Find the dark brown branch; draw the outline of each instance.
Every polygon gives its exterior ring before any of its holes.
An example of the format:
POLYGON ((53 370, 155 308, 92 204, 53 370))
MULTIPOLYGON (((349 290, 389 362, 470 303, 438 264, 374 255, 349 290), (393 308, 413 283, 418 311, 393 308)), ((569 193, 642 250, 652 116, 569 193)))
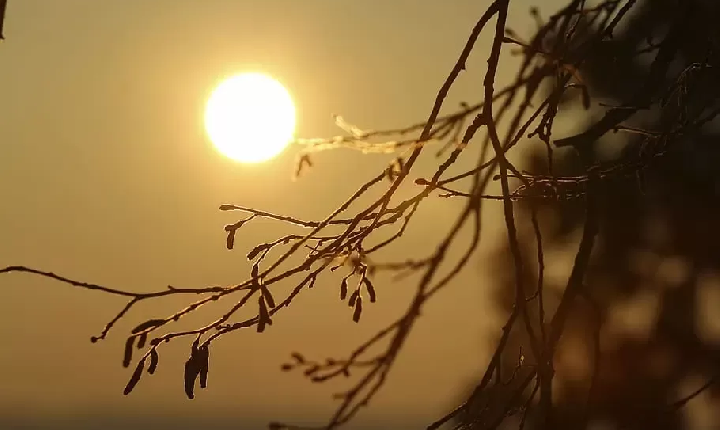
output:
POLYGON ((4 29, 5 17, 7 5, 7 0, 0 0, 0 40, 1 40, 5 39, 4 34, 4 29))

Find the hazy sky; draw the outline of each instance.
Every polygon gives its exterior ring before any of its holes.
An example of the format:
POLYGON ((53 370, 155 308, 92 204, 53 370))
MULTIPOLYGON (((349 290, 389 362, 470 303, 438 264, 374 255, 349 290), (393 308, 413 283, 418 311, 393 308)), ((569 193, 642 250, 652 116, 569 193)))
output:
MULTIPOLYGON (((235 203, 308 219, 323 217, 387 163, 388 156, 366 156, 346 150, 318 154, 315 168, 297 182, 290 181, 296 147, 269 162, 251 166, 234 163, 214 150, 203 133, 202 112, 211 89, 224 77, 247 70, 265 71, 286 85, 297 105, 299 137, 313 137, 337 134, 330 115, 337 112, 358 125, 372 128, 393 127, 426 119, 437 91, 453 65, 472 26, 490 2, 474 0, 262 0, 9 0, 4 40, 0 46, 0 266, 22 264, 117 288, 148 292, 165 286, 192 287, 239 282, 248 277, 247 250, 288 230, 275 223, 263 222, 240 231, 235 252, 225 250, 223 225, 238 218, 217 210, 219 203, 235 203)), ((157 375, 144 378, 130 397, 121 394, 130 372, 120 366, 124 336, 130 328, 152 316, 163 316, 186 302, 174 299, 142 304, 117 326, 106 341, 93 345, 89 341, 124 304, 124 300, 23 274, 0 275, 0 370, 0 428, 84 428, 144 428, 137 423, 168 422, 178 428, 256 428, 271 419, 320 423, 332 411, 331 393, 342 386, 311 385, 298 374, 282 374, 278 368, 294 349, 316 358, 340 357, 404 311, 416 278, 392 284, 386 277, 377 281, 379 303, 365 308, 362 324, 353 324, 348 308, 337 300, 338 278, 327 278, 275 318, 275 324, 262 336, 248 329, 225 337, 213 349, 209 387, 189 402, 182 391, 182 367, 189 347, 183 340, 167 345, 157 375)), ((482 288, 483 257, 479 254, 453 287, 428 306, 385 388, 356 424, 386 423, 395 420, 424 424, 451 408, 464 386, 484 368, 482 335, 497 324, 488 314, 482 288)), ((442 199, 422 208, 403 241, 384 255, 394 260, 427 255, 447 229, 459 205, 442 199)), ((446 105, 478 101, 489 46, 485 37, 446 105)), ((547 14, 561 2, 514 0, 510 26, 528 35, 534 26, 527 16, 528 5, 541 2, 547 14)), ((427 174, 434 160, 424 158, 416 175, 427 174)))

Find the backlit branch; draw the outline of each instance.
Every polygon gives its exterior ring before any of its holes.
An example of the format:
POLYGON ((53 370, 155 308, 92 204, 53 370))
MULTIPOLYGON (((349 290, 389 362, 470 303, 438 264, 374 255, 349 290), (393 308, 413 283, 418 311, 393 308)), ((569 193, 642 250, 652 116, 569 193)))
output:
MULTIPOLYGON (((273 324, 273 317, 320 280, 326 281, 330 272, 344 273, 338 289, 341 304, 348 307, 348 318, 360 323, 363 309, 382 299, 383 286, 374 278, 378 271, 389 271, 400 277, 413 273, 419 277, 411 300, 392 322, 341 358, 314 360, 294 351, 282 371, 301 371, 314 383, 347 377, 350 387, 335 396, 340 405, 323 427, 303 427, 272 422, 273 429, 335 429, 351 420, 370 403, 384 384, 424 308, 437 293, 451 286, 459 273, 468 265, 486 233, 481 214, 485 204, 502 206, 507 241, 514 269, 512 278, 514 301, 483 376, 464 403, 428 427, 433 430, 452 421, 460 428, 495 428, 510 416, 520 417, 521 428, 532 412, 541 417, 542 427, 552 429, 555 421, 552 385, 557 345, 579 296, 584 297, 585 279, 600 226, 599 213, 604 185, 640 174, 718 116, 720 107, 711 102, 697 113, 680 112, 670 129, 647 130, 631 122, 640 109, 664 109, 667 94, 682 98, 695 86, 700 67, 674 72, 670 65, 677 60, 680 40, 695 13, 692 6, 683 7, 664 39, 635 54, 655 53, 645 84, 622 106, 609 108, 603 117, 572 137, 553 138, 554 120, 570 100, 578 99, 586 110, 593 102, 582 73, 587 58, 610 40, 615 29, 635 6, 635 1, 604 0, 590 7, 582 0, 573 0, 544 22, 535 9, 532 13, 540 28, 527 42, 507 27, 509 0, 494 0, 478 20, 444 83, 440 86, 427 120, 405 127, 383 130, 364 130, 335 114, 335 123, 345 134, 328 138, 300 139, 295 142, 300 148, 296 173, 315 166, 310 157, 317 152, 342 148, 394 154, 395 158, 365 182, 341 205, 320 221, 306 220, 236 204, 221 204, 219 210, 239 212, 244 217, 225 227, 227 249, 234 249, 237 232, 262 217, 298 230, 257 245, 245 256, 253 265, 246 279, 235 285, 181 289, 172 287, 149 293, 138 293, 70 279, 47 271, 21 266, 6 266, 0 273, 22 272, 49 278, 75 287, 123 297, 127 302, 92 341, 104 340, 118 320, 130 317, 133 306, 142 301, 180 295, 197 295, 178 311, 139 323, 127 337, 123 365, 129 367, 136 349, 143 350, 124 391, 127 395, 136 387, 145 371, 155 373, 163 343, 183 337, 191 347, 184 374, 185 392, 192 399, 196 382, 204 389, 209 367, 209 349, 224 336, 247 328, 262 333, 273 324), (545 259, 540 208, 570 199, 584 199, 586 222, 573 264, 555 311, 546 316, 545 259), (447 233, 426 257, 411 261, 389 262, 377 259, 378 250, 391 250, 406 233, 420 205, 437 197, 452 197, 464 203, 455 219, 441 226, 447 233), (484 75, 482 100, 472 105, 463 104, 456 112, 440 117, 440 111, 456 79, 464 71, 480 35, 487 35, 492 41, 484 75), (619 131, 641 137, 643 150, 632 156, 599 161, 590 150, 603 135, 619 131), (194 329, 173 331, 173 323, 214 301, 226 303, 225 311, 194 329), (512 162, 517 151, 538 144, 547 155, 548 171, 524 171, 512 162), (553 152, 562 148, 576 151, 583 164, 581 172, 573 175, 554 174, 553 152), (424 177, 417 174, 416 163, 431 144, 441 147, 430 155, 438 161, 433 173, 424 177), (522 59, 514 77, 504 86, 497 82, 498 71, 509 55, 522 59), (526 341, 510 370, 502 366, 511 338, 520 332, 526 341), (449 253, 466 227, 470 227, 471 243, 452 261, 449 253), (520 240, 525 227, 532 230, 534 261, 528 261, 520 240), (382 195, 359 210, 349 209, 372 189, 382 195), (447 171, 462 159, 473 167, 450 176, 447 171), (293 284, 291 292, 281 298, 275 285, 282 281, 293 284), (519 206, 529 207, 531 225, 523 227, 519 206), (399 199, 397 189, 415 184, 410 198, 399 199), (464 148, 478 146, 480 155, 471 161, 464 148), (488 190, 493 182, 499 182, 499 195, 488 190), (239 312, 250 308, 252 317, 238 318, 239 312), (675 92, 662 88, 669 80, 675 92)), ((683 406, 689 400, 679 400, 672 407, 683 406)))

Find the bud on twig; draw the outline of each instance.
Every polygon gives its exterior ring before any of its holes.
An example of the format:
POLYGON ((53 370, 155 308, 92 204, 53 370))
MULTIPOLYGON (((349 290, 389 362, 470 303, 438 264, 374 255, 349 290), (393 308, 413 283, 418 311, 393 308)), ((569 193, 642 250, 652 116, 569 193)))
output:
POLYGON ((362 309, 362 297, 358 295, 357 299, 355 302, 355 308, 353 314, 353 321, 357 323, 358 323, 361 315, 362 309))
POLYGON ((363 281, 366 287, 370 300, 371 304, 376 302, 376 292, 374 287, 369 278, 365 277, 363 277, 363 281))
POLYGON ((155 348, 154 348, 150 350, 150 364, 148 368, 148 373, 150 374, 154 374, 157 368, 157 367, 159 360, 159 355, 156 350, 155 348))
POLYGON ((128 395, 132 391, 139 381, 144 367, 145 358, 139 362, 134 371, 129 381, 124 390, 124 395, 128 395))
POLYGON ((359 290, 357 289, 353 291, 348 302, 348 306, 352 307, 355 306, 356 301, 359 297, 359 290))
POLYGON ((130 336, 126 341, 125 345, 123 361, 122 363, 123 367, 128 368, 132 360, 132 356, 135 337, 130 336))
POLYGON ((342 280, 340 288, 340 298, 343 302, 347 297, 348 289, 348 284, 347 277, 346 277, 342 279, 342 280))

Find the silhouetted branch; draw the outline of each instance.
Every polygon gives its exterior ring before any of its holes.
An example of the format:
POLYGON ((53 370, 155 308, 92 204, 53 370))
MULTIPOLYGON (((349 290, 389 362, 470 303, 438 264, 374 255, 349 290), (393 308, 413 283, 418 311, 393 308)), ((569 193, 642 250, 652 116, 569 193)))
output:
POLYGON ((5 16, 7 5, 7 0, 0 0, 0 40, 4 40, 4 28, 5 16))
MULTIPOLYGON (((414 273, 421 275, 409 304, 394 320, 343 357, 315 361, 296 351, 280 370, 301 370, 311 382, 320 383, 339 378, 354 378, 349 387, 334 397, 341 402, 323 427, 303 427, 274 422, 271 429, 334 429, 350 421, 382 388, 428 300, 449 286, 467 265, 485 235, 481 216, 483 204, 502 203, 513 289, 505 321, 483 376, 463 403, 427 428, 433 430, 451 422, 464 429, 495 429, 511 416, 518 416, 520 429, 531 419, 535 428, 559 428, 558 401, 553 396, 557 347, 580 297, 586 297, 607 192, 614 183, 640 177, 645 170, 664 161, 697 135, 720 114, 715 98, 708 97, 695 112, 667 107, 671 98, 682 106, 701 73, 715 73, 709 62, 676 67, 694 18, 700 16, 695 0, 679 5, 664 39, 654 43, 647 29, 642 46, 632 46, 631 56, 654 55, 642 82, 620 106, 609 107, 602 118, 571 137, 553 139, 554 121, 570 102, 578 99, 585 111, 594 103, 589 64, 606 50, 618 28, 640 4, 635 1, 604 0, 589 7, 584 0, 569 0, 566 6, 545 21, 532 9, 539 30, 527 41, 506 26, 510 0, 494 0, 478 19, 448 76, 438 90, 427 121, 385 130, 365 130, 336 114, 332 118, 345 135, 295 141, 300 148, 296 174, 314 166, 312 153, 344 147, 366 152, 392 152, 395 158, 321 221, 305 220, 236 204, 221 204, 220 210, 242 212, 244 218, 225 226, 227 249, 234 249, 238 229, 249 227, 256 218, 268 219, 302 230, 257 244, 245 257, 253 264, 248 277, 236 285, 183 289, 173 287, 149 293, 138 293, 75 280, 27 266, 7 266, 0 273, 23 272, 45 277, 80 288, 123 297, 127 302, 92 341, 104 340, 112 328, 140 301, 174 295, 200 295, 176 312, 139 323, 126 339, 123 365, 129 368, 135 351, 143 349, 123 393, 134 390, 145 372, 155 373, 162 344, 177 338, 193 339, 183 375, 186 396, 194 399, 196 383, 206 388, 212 343, 232 332, 253 327, 260 334, 273 325, 273 317, 330 272, 344 272, 338 287, 341 304, 348 307, 348 317, 359 323, 366 308, 382 298, 383 287, 373 276, 379 271, 391 271, 398 277, 414 273), (405 235, 420 205, 435 196, 461 199, 463 206, 432 253, 418 260, 394 262, 376 261, 377 251, 390 248, 405 235), (543 218, 543 209, 584 200, 582 235, 563 291, 555 298, 546 286, 546 242, 555 234, 543 218), (440 117, 440 111, 454 82, 465 68, 478 39, 492 18, 495 22, 480 103, 462 104, 456 112, 440 117), (605 160, 596 156, 596 141, 611 131, 638 138, 640 150, 605 160), (439 145, 434 174, 413 179, 416 189, 410 198, 400 199, 396 190, 407 183, 420 156, 431 142, 439 145), (229 303, 227 310, 202 326, 172 332, 173 323, 209 303, 221 300, 229 303), (536 142, 544 155, 545 169, 522 170, 511 161, 510 151, 528 148, 536 142), (501 89, 496 79, 505 49, 522 60, 514 78, 501 89), (635 113, 653 108, 673 119, 659 126, 634 125, 635 113), (582 161, 573 172, 557 172, 555 164, 560 152, 570 150, 582 161), (468 145, 479 146, 480 154, 471 166, 449 177, 447 171, 465 156, 468 145), (451 261, 449 251, 470 223, 470 244, 451 261), (529 260, 523 241, 523 216, 528 212, 534 247, 529 260), (382 191, 380 196, 358 210, 350 208, 372 189, 382 191), (286 279, 295 285, 289 293, 281 297, 274 285, 286 279), (249 307, 258 313, 241 321, 234 320, 240 310, 249 307), (488 192, 489 184, 499 180, 500 194, 488 192)), ((589 425, 600 378, 602 314, 593 300, 594 315, 592 372, 581 424, 589 425)), ((695 393, 670 405, 677 409, 715 382, 715 377, 695 393)), ((709 58, 716 53, 711 44, 697 47, 709 58)), ((0 23, 7 2, 0 0, 0 23)))

